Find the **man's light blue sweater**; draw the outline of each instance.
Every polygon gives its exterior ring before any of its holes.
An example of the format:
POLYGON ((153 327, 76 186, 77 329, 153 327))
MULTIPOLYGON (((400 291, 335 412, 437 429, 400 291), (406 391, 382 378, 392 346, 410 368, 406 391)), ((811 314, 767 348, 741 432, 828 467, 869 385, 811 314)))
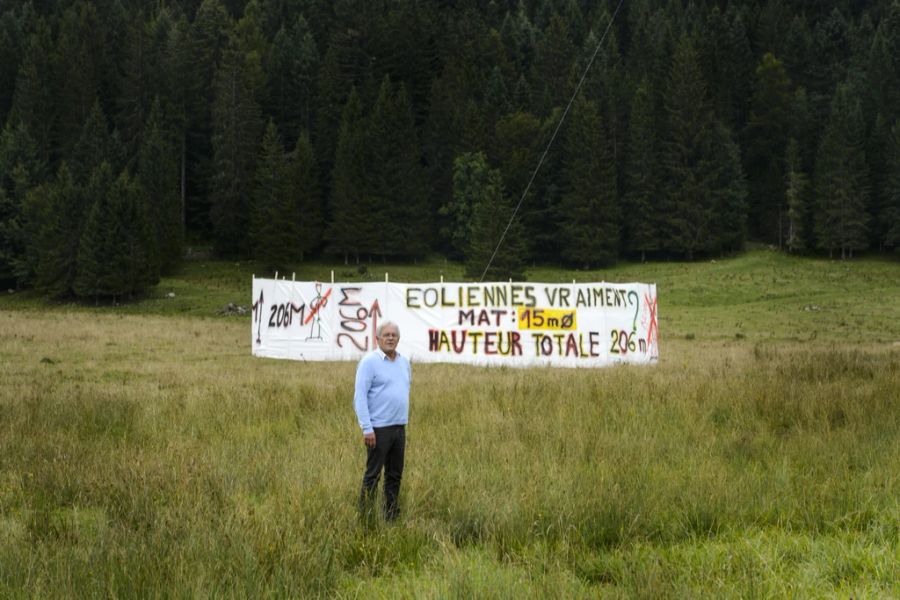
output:
POLYGON ((373 432, 373 428, 394 425, 404 425, 408 423, 409 392, 411 377, 410 360, 396 352, 395 360, 390 360, 382 350, 376 349, 361 360, 357 368, 355 387, 354 406, 360 426, 364 434, 373 432))

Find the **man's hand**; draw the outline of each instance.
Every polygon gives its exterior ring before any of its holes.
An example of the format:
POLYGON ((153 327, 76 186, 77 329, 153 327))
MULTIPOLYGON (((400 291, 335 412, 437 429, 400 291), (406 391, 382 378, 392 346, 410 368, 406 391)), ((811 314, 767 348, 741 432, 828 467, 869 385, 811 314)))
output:
POLYGON ((370 433, 364 433, 364 442, 367 447, 371 448, 375 448, 376 444, 376 438, 374 432, 370 433))

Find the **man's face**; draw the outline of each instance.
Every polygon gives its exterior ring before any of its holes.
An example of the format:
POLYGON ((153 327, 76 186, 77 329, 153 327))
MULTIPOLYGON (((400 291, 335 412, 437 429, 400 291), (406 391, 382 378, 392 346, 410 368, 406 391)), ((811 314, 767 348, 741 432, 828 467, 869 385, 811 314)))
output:
POLYGON ((392 355, 395 351, 400 337, 398 328, 392 325, 388 325, 382 329, 380 336, 377 337, 378 346, 385 354, 392 355))

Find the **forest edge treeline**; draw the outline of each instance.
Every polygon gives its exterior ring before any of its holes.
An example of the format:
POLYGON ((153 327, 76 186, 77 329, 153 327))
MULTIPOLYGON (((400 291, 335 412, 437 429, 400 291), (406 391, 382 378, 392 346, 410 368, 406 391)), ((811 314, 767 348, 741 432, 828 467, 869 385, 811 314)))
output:
MULTIPOLYGON (((468 276, 480 276, 617 4, 566 0, 436 2, 355 0, 39 1, 0 1, 0 279, 58 296, 123 297, 152 285, 182 258, 185 239, 210 241, 219 256, 255 258, 274 268, 326 253, 350 261, 374 258, 410 259, 436 253, 466 262, 468 276)), ((621 258, 695 258, 739 251, 749 238, 792 251, 850 257, 861 251, 891 252, 900 248, 900 2, 657 2, 626 0, 486 278, 521 277, 525 264, 561 261, 579 267, 600 267, 621 258)))

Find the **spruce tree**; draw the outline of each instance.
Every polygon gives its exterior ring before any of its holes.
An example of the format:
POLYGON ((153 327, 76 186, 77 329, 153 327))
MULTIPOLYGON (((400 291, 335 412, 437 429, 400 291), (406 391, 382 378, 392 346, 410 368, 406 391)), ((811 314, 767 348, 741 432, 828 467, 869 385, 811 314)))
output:
POLYGON ((201 202, 194 201, 197 194, 206 181, 201 181, 197 169, 190 169, 191 151, 195 142, 190 132, 189 120, 201 94, 198 81, 192 75, 190 23, 183 17, 173 20, 169 28, 167 42, 162 56, 163 72, 166 76, 162 84, 163 104, 171 125, 176 152, 179 175, 179 193, 182 213, 181 220, 185 232, 192 230, 197 233, 207 232, 209 219, 208 204, 205 200, 201 202))
POLYGON ((596 9, 596 12, 583 12, 579 4, 578 0, 564 0, 564 4, 557 8, 558 12, 562 14, 569 26, 571 36, 574 44, 578 45, 582 44, 591 31, 590 29, 592 22, 595 26, 600 26, 605 27, 609 20, 610 15, 607 10, 601 9, 596 9))
POLYGON ((154 228, 149 213, 147 194, 138 180, 124 171, 111 189, 111 194, 116 195, 123 200, 123 220, 126 225, 126 242, 124 246, 127 258, 123 275, 126 285, 126 295, 130 300, 135 294, 139 294, 158 283, 160 274, 160 261, 154 228))
MULTIPOLYGON (((431 202, 432 210, 444 205, 452 194, 453 163, 456 156, 462 152, 487 150, 492 132, 486 129, 482 98, 493 65, 497 65, 505 78, 511 70, 501 38, 490 29, 474 10, 466 10, 456 18, 451 19, 446 28, 444 54, 446 58, 440 70, 440 74, 431 84, 427 116, 422 137, 424 161, 428 166, 428 179, 431 184, 431 202)), ((447 240, 442 240, 446 252, 447 240)))
MULTIPOLYGON (((449 231, 452 225, 446 221, 442 208, 452 196, 453 182, 453 167, 454 157, 460 152, 463 124, 463 114, 466 104, 465 90, 459 84, 459 76, 456 62, 452 57, 444 66, 441 73, 433 82, 430 95, 427 118, 423 128, 423 149, 431 190, 430 205, 437 214, 439 221, 439 232, 449 231)), ((452 239, 441 235, 441 249, 447 253, 455 253, 452 239)))
POLYGON ((708 148, 713 126, 713 118, 706 96, 705 84, 702 78, 693 44, 689 38, 682 37, 675 52, 666 92, 667 134, 663 156, 668 191, 662 235, 664 247, 671 252, 691 259, 708 246, 713 218, 713 200, 709 183, 704 178, 709 156, 708 148))
POLYGON ((624 246, 627 252, 640 255, 642 261, 646 260, 646 255, 659 249, 660 216, 662 187, 660 175, 660 142, 657 137, 658 133, 657 119, 653 104, 653 94, 648 81, 644 80, 636 89, 631 106, 631 113, 625 157, 625 172, 626 192, 623 198, 623 234, 624 246))
MULTIPOLYGON (((725 55, 728 21, 718 6, 713 6, 702 25, 702 34, 699 38, 698 45, 698 53, 704 78, 710 85, 712 99, 717 114, 724 119, 729 105, 728 92, 723 80, 728 76, 725 55)), ((731 115, 727 116, 731 121, 731 115)))
POLYGON ((782 63, 771 54, 766 53, 756 71, 756 81, 748 124, 744 132, 745 145, 745 162, 751 185, 751 222, 755 236, 760 239, 781 246, 784 238, 787 208, 784 201, 784 151, 789 131, 791 102, 790 82, 782 63))
POLYGON ((819 125, 814 119, 805 88, 799 87, 794 92, 791 106, 789 136, 797 140, 799 148, 802 167, 809 173, 811 172, 815 161, 816 148, 819 134, 819 125))
MULTIPOLYGON (((867 210, 871 219, 869 231, 870 246, 884 250, 883 241, 887 224, 882 218, 881 212, 886 204, 886 200, 883 195, 886 188, 886 180, 889 171, 888 160, 891 132, 890 123, 883 114, 878 112, 867 127, 867 133, 865 141, 865 154, 868 171, 868 188, 869 192, 867 210)), ((866 103, 865 94, 861 100, 861 104, 866 103)))
POLYGON ((64 156, 68 155, 77 142, 86 122, 99 101, 98 94, 101 82, 101 59, 109 51, 103 48, 103 40, 99 39, 102 29, 95 4, 79 0, 68 7, 63 13, 59 23, 56 50, 56 79, 59 83, 59 93, 55 105, 59 116, 58 144, 64 156))
POLYGON ((450 257, 457 260, 464 259, 469 249, 471 238, 472 212, 474 198, 473 183, 476 176, 477 161, 473 160, 471 155, 464 154, 457 158, 453 174, 454 186, 454 192, 446 202, 441 207, 439 211, 443 223, 440 234, 447 241, 448 253, 450 257))
POLYGON ((488 146, 489 142, 489 132, 484 118, 484 114, 474 99, 465 102, 461 118, 461 134, 459 142, 460 149, 468 152, 475 151, 479 151, 488 146))
POLYGON ((673 24, 664 11, 654 8, 644 7, 644 13, 638 21, 633 34, 634 42, 631 47, 629 64, 631 70, 646 77, 651 85, 651 90, 655 92, 654 97, 654 104, 661 108, 676 41, 673 31, 673 24))
POLYGON ((118 115, 116 121, 125 143, 131 152, 139 145, 143 128, 148 118, 154 93, 159 93, 151 74, 152 68, 160 63, 160 56, 155 55, 149 35, 148 26, 145 22, 142 14, 137 14, 139 18, 129 24, 126 34, 127 40, 123 62, 123 75, 120 81, 120 89, 117 100, 118 115))
POLYGON ((76 272, 78 251, 83 227, 93 199, 101 185, 94 186, 86 190, 79 186, 66 163, 62 163, 54 183, 40 186, 28 194, 24 210, 26 225, 33 249, 30 260, 34 273, 34 286, 52 297, 61 297, 71 294, 76 272))
POLYGON ((882 195, 883 203, 880 213, 880 219, 884 226, 884 236, 882 242, 885 247, 900 252, 900 118, 893 123, 888 149, 887 161, 888 169, 884 190, 882 195))
MULTIPOLYGON (((232 19, 221 0, 203 0, 187 32, 178 31, 178 44, 170 50, 170 56, 182 70, 171 73, 182 85, 174 90, 183 96, 187 129, 185 147, 186 178, 190 185, 187 191, 186 219, 190 227, 206 234, 212 229, 214 239, 218 237, 212 222, 214 209, 211 205, 221 189, 217 179, 221 174, 216 156, 215 137, 221 132, 221 121, 217 129, 215 113, 218 103, 224 102, 221 92, 226 74, 219 71, 227 71, 237 62, 233 55, 225 65, 224 55, 229 45, 229 34, 233 27, 232 19), (183 61, 182 52, 187 55, 187 62, 183 61)), ((255 144, 247 151, 255 153, 255 144)))
POLYGON ((80 184, 85 184, 93 171, 104 162, 108 162, 113 170, 119 166, 122 161, 124 153, 116 137, 110 133, 107 120, 99 101, 95 101, 93 107, 85 121, 77 141, 74 146, 69 159, 73 170, 80 184))
POLYGON ((273 270, 283 269, 299 257, 298 223, 300 218, 292 201, 287 163, 283 146, 280 139, 276 125, 270 120, 265 131, 257 163, 250 228, 250 239, 254 257, 273 270))
POLYGON ((754 40, 757 48, 779 55, 783 54, 783 48, 790 25, 791 10, 784 0, 772 0, 761 7, 755 25, 755 33, 754 40))
POLYGON ((7 282, 15 280, 15 270, 16 262, 22 259, 25 253, 24 248, 24 241, 21 229, 21 222, 20 207, 9 197, 4 189, 0 186, 0 281, 7 282))
POLYGON ((98 299, 102 297, 117 300, 130 297, 159 282, 159 268, 153 229, 148 217, 145 192, 137 180, 124 171, 111 184, 107 185, 111 175, 108 164, 104 163, 92 176, 89 188, 96 191, 94 202, 89 212, 79 244, 76 275, 73 284, 73 291, 80 297, 98 299))
POLYGON ((297 234, 301 260, 318 249, 323 238, 324 220, 323 201, 318 169, 313 147, 307 132, 302 132, 297 140, 293 151, 288 158, 288 171, 289 191, 292 200, 293 212, 298 217, 297 234))
POLYGON ((118 233, 114 228, 124 225, 117 222, 110 203, 112 182, 112 171, 109 163, 104 162, 92 172, 86 190, 86 196, 90 204, 78 242, 75 264, 75 274, 71 284, 73 293, 80 297, 98 299, 106 290, 101 280, 108 284, 113 283, 107 273, 108 270, 119 271, 113 264, 123 260, 122 254, 114 254, 115 249, 110 242, 110 238, 118 233))
POLYGON ((329 252, 343 255, 346 264, 351 254, 359 262, 360 251, 368 247, 370 241, 363 238, 369 203, 365 196, 368 192, 366 188, 366 155, 365 151, 366 135, 365 124, 361 101, 354 87, 351 92, 343 111, 332 173, 331 200, 331 217, 327 230, 327 235, 329 252))
POLYGON ((223 256, 244 256, 248 250, 248 226, 256 158, 262 131, 260 110, 253 85, 256 79, 254 62, 246 58, 236 46, 232 45, 223 57, 223 61, 217 73, 215 86, 216 94, 213 109, 214 131, 213 135, 214 171, 211 183, 212 199, 210 214, 216 251, 223 256))
MULTIPOLYGON (((587 98, 597 102, 599 113, 607 133, 612 159, 617 160, 624 153, 626 118, 630 92, 625 76, 626 72, 615 29, 610 29, 592 67, 588 72, 582 91, 587 98)), ((571 71, 568 89, 574 89, 576 77, 583 69, 589 56, 596 50, 599 38, 591 30, 583 46, 581 59, 576 69, 571 71)), ((608 24, 612 16, 603 10, 595 23, 595 30, 602 31, 608 24)))
MULTIPOLYGON (((492 147, 487 157, 490 164, 496 165, 503 178, 503 188, 518 202, 527 187, 541 153, 538 144, 550 138, 543 129, 540 121, 535 115, 525 112, 513 112, 503 117, 497 122, 492 147)), ((520 220, 528 246, 525 255, 554 256, 559 254, 559 220, 558 207, 548 203, 549 198, 544 192, 543 188, 548 179, 547 174, 553 172, 551 162, 558 159, 558 154, 554 153, 539 172, 523 204, 520 220)))
MULTIPOLYGON (((44 234, 58 228, 56 223, 60 216, 51 212, 51 196, 54 186, 52 180, 33 187, 26 195, 25 200, 20 206, 12 205, 11 210, 13 215, 5 227, 10 244, 7 256, 17 284, 38 288, 36 284, 36 275, 41 261, 48 250, 56 250, 59 246, 51 246, 51 236, 44 234)), ((4 193, 3 193, 9 203, 9 196, 4 193)))
POLYGON ((511 109, 517 112, 530 112, 532 105, 532 99, 531 88, 523 73, 517 80, 512 92, 511 109))
POLYGON ((214 82, 217 66, 228 45, 228 35, 232 27, 231 18, 221 0, 203 0, 191 25, 190 39, 191 43, 191 67, 196 76, 199 89, 204 91, 205 98, 194 107, 196 120, 196 132, 209 131, 211 124, 211 114, 209 106, 204 110, 201 105, 205 99, 210 105, 214 95, 214 82))
POLYGON ((879 113, 885 115, 887 124, 900 117, 900 3, 895 0, 890 4, 886 15, 882 18, 871 42, 866 68, 867 85, 865 94, 871 98, 868 108, 871 114, 879 113))
POLYGON ((173 96, 170 81, 180 75, 169 72, 167 63, 169 46, 176 25, 171 10, 165 6, 154 10, 137 10, 134 21, 129 23, 125 33, 126 39, 124 56, 122 60, 122 75, 119 81, 119 90, 117 94, 115 123, 121 139, 131 155, 139 153, 143 133, 153 107, 154 100, 158 98, 167 113, 173 112, 173 96))
POLYGON ((301 14, 294 23, 287 27, 282 25, 274 39, 272 49, 272 66, 269 72, 268 88, 269 94, 268 110, 274 117, 286 140, 296 140, 302 130, 310 131, 313 124, 314 90, 315 76, 319 63, 318 50, 307 22, 301 14))
POLYGON ((492 129, 499 118, 509 112, 510 108, 509 96, 502 72, 499 68, 495 66, 490 75, 485 92, 484 107, 485 122, 488 127, 492 129))
MULTIPOLYGON (((379 51, 376 64, 380 66, 380 72, 388 74, 395 83, 403 85, 413 108, 413 116, 417 123, 423 121, 436 66, 439 62, 438 40, 442 34, 439 10, 433 3, 425 3, 402 0, 387 11, 383 25, 379 29, 379 51)), ((505 78, 512 76, 512 71, 505 59, 491 62, 502 71, 505 78)), ((496 44, 500 46, 499 34, 492 32, 496 37, 496 44)))
POLYGON ((850 56, 847 20, 836 6, 827 17, 816 22, 812 32, 812 46, 810 52, 810 63, 808 67, 808 81, 807 86, 812 113, 818 123, 826 123, 829 115, 829 104, 837 84, 846 78, 848 58, 850 56))
POLYGON ((260 78, 252 85, 257 92, 257 100, 262 106, 267 104, 266 82, 265 71, 270 68, 272 61, 271 43, 263 31, 263 24, 264 16, 257 0, 248 0, 239 19, 235 23, 233 33, 238 46, 247 58, 252 57, 262 67, 256 75, 260 78))
POLYGON ((317 100, 316 123, 313 132, 313 136, 316 152, 323 164, 329 167, 336 162, 337 140, 342 124, 342 108, 348 102, 350 89, 354 88, 368 99, 372 89, 377 90, 378 80, 373 80, 372 70, 374 61, 368 45, 370 40, 366 37, 375 26, 374 22, 361 22, 361 14, 352 19, 353 23, 344 28, 339 27, 332 30, 317 78, 316 86, 317 100))
POLYGON ((836 92, 816 160, 816 183, 815 232, 819 248, 828 251, 830 256, 839 251, 841 258, 852 258, 853 250, 864 250, 868 245, 868 178, 864 147, 864 124, 859 100, 848 84, 841 84, 836 92))
POLYGON ((565 106, 572 88, 569 84, 572 65, 572 58, 575 54, 575 47, 570 38, 568 24, 562 16, 555 14, 551 17, 548 27, 540 34, 536 47, 535 58, 532 68, 531 81, 536 82, 538 86, 538 92, 535 96, 538 114, 543 115, 549 114, 554 107, 565 106))
POLYGON ((573 104, 571 117, 564 139, 562 166, 563 170, 562 221, 562 254, 564 258, 586 269, 614 263, 618 255, 620 211, 618 203, 615 168, 610 147, 597 106, 580 95, 573 104))
POLYGON ((752 86, 754 70, 754 55, 748 35, 748 26, 742 13, 730 5, 725 17, 729 21, 722 51, 722 59, 720 63, 720 77, 714 85, 717 93, 716 114, 732 131, 739 131, 746 121, 749 102, 752 95, 752 86))
POLYGON ((795 139, 791 138, 787 145, 785 161, 785 177, 788 226, 785 243, 789 252, 802 252, 811 246, 808 226, 809 218, 809 194, 810 186, 809 179, 803 168, 799 145, 795 139))
POLYGON ((11 119, 0 133, 0 189, 4 189, 11 195, 15 196, 20 203, 23 199, 24 195, 31 186, 36 185, 46 180, 47 174, 47 164, 42 158, 42 153, 25 122, 11 119))
POLYGON ((25 49, 25 53, 17 74, 7 126, 20 124, 26 128, 36 145, 41 161, 49 166, 51 155, 55 150, 53 134, 57 118, 55 99, 57 83, 54 77, 55 69, 55 57, 51 29, 43 19, 38 19, 35 31, 29 36, 25 49))
MULTIPOLYGON (((507 12, 501 24, 500 33, 506 52, 516 70, 520 73, 527 73, 534 59, 536 42, 538 33, 530 20, 524 3, 520 2, 514 12, 507 12)), ((528 110, 530 106, 526 105, 518 108, 528 110)))
POLYGON ((161 270, 165 272, 171 271, 181 259, 184 241, 184 230, 182 220, 182 207, 179 192, 179 181, 178 156, 171 135, 166 129, 160 102, 158 96, 153 102, 146 126, 138 157, 138 179, 146 192, 158 250, 161 270))
POLYGON ((393 98, 394 114, 394 132, 396 143, 396 157, 394 166, 397 184, 392 201, 389 207, 389 217, 400 224, 403 241, 394 248, 395 255, 410 257, 423 257, 429 250, 434 232, 429 217, 429 191, 424 167, 422 161, 422 149, 415 126, 414 107, 405 85, 400 83, 393 98))
POLYGON ((783 57, 790 79, 805 89, 812 80, 810 66, 813 62, 812 51, 813 44, 811 31, 804 15, 793 15, 785 40, 785 49, 783 57))
POLYGON ((388 76, 383 79, 376 102, 368 118, 365 130, 367 155, 366 189, 370 204, 365 236, 373 239, 374 243, 366 252, 383 256, 423 256, 427 250, 431 235, 427 215, 427 192, 421 160, 421 152, 415 130, 411 102, 402 84, 395 90, 388 76))
MULTIPOLYGON (((21 12, 18 16, 13 8, 5 11, 0 7, 0 123, 4 123, 12 103, 12 97, 18 68, 24 53, 24 42, 25 34, 21 12)), ((27 13, 30 6, 26 5, 21 11, 27 13)))
POLYGON ((703 175, 712 197, 712 219, 710 235, 705 250, 727 253, 743 250, 747 232, 747 205, 748 189, 741 163, 740 150, 729 129, 723 123, 716 121, 712 129, 705 162, 707 172, 703 175))
POLYGON ((518 280, 524 279, 525 250, 521 227, 516 218, 507 229, 514 208, 504 193, 502 179, 498 170, 490 168, 482 153, 466 153, 457 158, 454 164, 454 190, 455 206, 471 206, 471 215, 468 244, 465 254, 465 272, 467 277, 480 278, 484 274, 484 281, 500 281, 512 278, 518 280), (492 255, 493 259, 488 268, 492 255))
POLYGON ((317 74, 316 93, 317 121, 313 130, 316 152, 326 166, 326 171, 337 164, 337 140, 339 139, 342 125, 343 109, 349 100, 348 92, 351 88, 356 89, 357 82, 343 70, 342 65, 351 62, 349 58, 344 59, 342 46, 337 39, 332 39, 325 52, 317 74))
POLYGON ((396 219, 398 211, 394 210, 395 205, 402 205, 404 199, 398 197, 400 189, 400 181, 397 166, 399 144, 393 88, 389 76, 385 76, 382 81, 376 101, 368 117, 365 132, 367 141, 365 187, 370 200, 367 212, 366 232, 363 237, 369 240, 370 244, 362 248, 365 253, 382 255, 397 255, 404 241, 405 223, 396 219))
POLYGON ((19 284, 26 284, 31 278, 31 268, 20 269, 20 265, 27 264, 26 255, 31 238, 23 228, 23 208, 28 192, 46 179, 46 165, 41 159, 39 150, 24 122, 10 119, 0 136, 0 218, 0 279, 11 281, 15 279, 19 284))

